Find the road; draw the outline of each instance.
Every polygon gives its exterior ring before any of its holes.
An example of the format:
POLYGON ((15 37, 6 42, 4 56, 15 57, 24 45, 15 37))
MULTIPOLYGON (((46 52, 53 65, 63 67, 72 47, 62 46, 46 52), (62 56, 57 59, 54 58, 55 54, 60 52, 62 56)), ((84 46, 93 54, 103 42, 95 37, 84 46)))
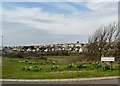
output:
POLYGON ((3 84, 118 84, 118 81, 120 81, 120 79, 105 79, 103 80, 84 80, 78 81, 80 80, 76 81, 78 80, 70 81, 2 81, 3 84))

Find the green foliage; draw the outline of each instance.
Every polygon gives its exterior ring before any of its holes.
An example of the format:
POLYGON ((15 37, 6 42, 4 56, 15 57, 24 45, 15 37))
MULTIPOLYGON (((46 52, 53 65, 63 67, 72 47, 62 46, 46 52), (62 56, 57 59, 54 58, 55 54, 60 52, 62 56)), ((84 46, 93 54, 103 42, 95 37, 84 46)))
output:
POLYGON ((67 69, 71 69, 73 66, 73 64, 69 64, 67 67, 67 69))
POLYGON ((30 66, 26 67, 28 66, 23 67, 23 70, 32 71, 37 72, 43 69, 41 68, 37 65, 32 65, 34 66, 30 66))
POLYGON ((51 67, 51 70, 55 70, 58 69, 58 66, 54 65, 51 67))
MULTIPOLYGON (((78 78, 93 77, 97 77, 110 76, 114 76, 118 75, 118 72, 120 65, 116 63, 113 63, 113 66, 114 70, 110 70, 108 69, 107 71, 103 71, 102 69, 91 70, 91 65, 93 64, 85 63, 83 65, 83 63, 69 63, 69 67, 71 65, 73 66, 69 68, 66 68, 68 63, 59 63, 59 64, 56 62, 57 65, 53 65, 51 60, 49 64, 46 63, 46 61, 41 61, 32 60, 28 60, 28 62, 26 63, 21 63, 17 61, 23 61, 23 59, 15 59, 17 60, 10 58, 3 58, 2 60, 3 66, 2 71, 3 73, 2 78, 5 79, 12 79, 14 76, 14 79, 59 79, 63 78, 61 79, 70 78, 78 78), (39 64, 39 65, 31 64, 28 63, 30 62, 38 62, 39 64), (82 70, 79 70, 78 65, 79 65, 82 70), (40 63, 42 62, 45 65, 40 65, 40 63), (84 66, 82 68, 81 64, 84 66), (87 68, 84 67, 86 66, 87 68), (52 70, 50 69, 53 68, 52 70)), ((106 66, 104 66, 107 68, 110 68, 106 66)))
POLYGON ((104 63, 104 68, 105 72, 106 70, 110 70, 110 64, 106 63, 104 63))
POLYGON ((29 62, 29 64, 32 64, 32 62, 29 62))
POLYGON ((17 61, 20 63, 25 63, 25 61, 17 61))
POLYGON ((27 63, 29 61, 25 60, 20 61, 22 60, 18 61, 20 63, 27 63))
POLYGON ((23 70, 26 70, 27 69, 26 65, 24 68, 23 66, 23 70))
POLYGON ((45 61, 46 64, 49 64, 51 62, 49 61, 45 61))
POLYGON ((76 65, 72 63, 73 64, 69 64, 67 67, 67 69, 70 69, 75 70, 85 68, 83 65, 84 64, 80 64, 76 65))
POLYGON ((76 66, 78 67, 76 68, 81 69, 86 67, 82 65, 84 64, 80 64, 76 66))
POLYGON ((102 67, 101 63, 97 62, 92 64, 91 63, 92 69, 97 69, 102 67))
POLYGON ((41 66, 43 63, 40 63, 41 66))
POLYGON ((55 61, 53 61, 52 64, 55 65, 55 61))
MULTIPOLYGON (((90 64, 92 65, 92 69, 97 69, 101 68, 102 69, 102 64, 99 62, 95 62, 97 63, 90 64)), ((110 64, 106 63, 104 63, 104 68, 103 69, 106 70, 110 70, 110 64)))
POLYGON ((34 62, 25 60, 21 60, 17 62, 22 63, 26 63, 36 65, 40 64, 38 62, 34 62))

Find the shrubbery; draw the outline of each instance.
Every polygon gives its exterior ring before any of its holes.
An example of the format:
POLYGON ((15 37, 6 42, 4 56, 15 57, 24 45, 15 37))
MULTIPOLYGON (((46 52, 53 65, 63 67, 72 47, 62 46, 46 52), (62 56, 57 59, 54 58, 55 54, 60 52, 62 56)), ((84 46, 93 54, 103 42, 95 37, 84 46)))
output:
MULTIPOLYGON (((102 69, 102 64, 100 62, 96 62, 91 64, 88 65, 90 66, 85 65, 85 63, 81 63, 73 64, 73 63, 66 65, 68 66, 63 66, 55 65, 57 64, 53 61, 54 62, 50 61, 39 62, 35 62, 25 60, 21 61, 17 61, 21 63, 26 63, 30 65, 31 66, 26 66, 22 68, 24 69, 22 70, 31 71, 37 72, 42 70, 45 71, 49 72, 48 71, 50 72, 51 71, 55 71, 68 70, 79 70, 85 68, 89 69, 92 70, 90 69, 94 70, 98 69, 102 69), (43 68, 45 69, 43 69, 39 66, 44 64, 44 65, 48 65, 48 64, 53 66, 49 68, 51 69, 48 68, 48 69, 43 68)), ((104 63, 104 70, 110 70, 110 65, 108 63, 104 63)))
POLYGON ((23 61, 17 61, 20 63, 27 63, 29 61, 25 60, 21 60, 23 61))
POLYGON ((71 65, 70 63, 67 67, 67 69, 72 69, 73 70, 85 68, 85 66, 83 66, 83 64, 74 65, 73 62, 71 65))
MULTIPOLYGON (((91 64, 92 69, 102 69, 102 65, 100 62, 96 62, 96 63, 91 64)), ((104 68, 103 69, 106 70, 110 70, 110 64, 106 63, 104 63, 104 68)))
POLYGON ((52 64, 55 65, 55 61, 53 61, 52 64))
POLYGON ((14 58, 23 58, 35 60, 46 60, 48 59, 40 54, 42 53, 35 52, 37 53, 29 52, 22 52, 14 51, 12 52, 5 52, 3 55, 3 57, 14 58))
POLYGON ((84 68, 86 67, 82 65, 84 64, 81 64, 77 65, 78 70, 79 69, 84 68))
POLYGON ((38 72, 43 69, 41 68, 37 65, 32 65, 34 66, 30 66, 26 67, 28 66, 23 67, 23 70, 31 71, 38 72))
POLYGON ((91 64, 92 69, 97 69, 102 67, 102 65, 98 62, 91 64))
POLYGON ((55 51, 49 51, 45 53, 44 54, 48 56, 50 55, 51 56, 68 56, 69 54, 70 53, 66 50, 57 50, 55 51))
POLYGON ((110 70, 110 64, 104 63, 104 70, 110 70))
POLYGON ((58 69, 58 66, 54 65, 51 67, 51 70, 55 70, 58 69))

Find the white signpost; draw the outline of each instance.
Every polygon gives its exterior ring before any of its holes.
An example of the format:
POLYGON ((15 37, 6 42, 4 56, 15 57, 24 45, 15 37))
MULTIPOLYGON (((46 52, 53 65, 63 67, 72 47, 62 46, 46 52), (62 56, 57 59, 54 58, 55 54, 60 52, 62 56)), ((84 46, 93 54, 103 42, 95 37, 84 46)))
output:
POLYGON ((104 62, 107 61, 105 62, 110 62, 111 67, 109 68, 112 69, 112 62, 115 61, 115 57, 101 57, 102 67, 103 71, 104 69, 104 62))
POLYGON ((101 61, 115 61, 115 57, 101 57, 101 61))

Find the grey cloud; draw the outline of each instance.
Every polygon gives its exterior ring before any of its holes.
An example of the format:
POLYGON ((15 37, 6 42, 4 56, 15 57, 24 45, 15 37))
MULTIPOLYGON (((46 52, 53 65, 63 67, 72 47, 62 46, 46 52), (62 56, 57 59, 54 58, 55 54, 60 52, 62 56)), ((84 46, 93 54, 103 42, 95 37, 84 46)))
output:
POLYGON ((12 34, 16 34, 20 35, 21 33, 21 35, 25 34, 29 34, 29 35, 33 34, 33 33, 37 35, 42 34, 40 35, 44 34, 48 34, 50 33, 44 30, 39 28, 39 29, 34 28, 29 26, 26 25, 28 24, 19 23, 15 23, 11 22, 3 21, 2 25, 3 27, 3 35, 6 35, 8 33, 12 35, 12 34))
POLYGON ((53 23, 58 22, 56 20, 52 20, 44 19, 33 19, 33 21, 35 21, 43 23, 53 23))
POLYGON ((4 45, 12 46, 13 45, 31 45, 38 44, 36 45, 43 44, 47 44, 62 43, 67 43, 71 42, 71 43, 75 42, 79 40, 81 42, 86 42, 87 40, 87 36, 75 35, 55 35, 51 34, 47 31, 39 29, 34 28, 27 26, 26 26, 23 24, 9 22, 5 22, 4 20, 3 25, 3 29, 4 41, 4 45))

